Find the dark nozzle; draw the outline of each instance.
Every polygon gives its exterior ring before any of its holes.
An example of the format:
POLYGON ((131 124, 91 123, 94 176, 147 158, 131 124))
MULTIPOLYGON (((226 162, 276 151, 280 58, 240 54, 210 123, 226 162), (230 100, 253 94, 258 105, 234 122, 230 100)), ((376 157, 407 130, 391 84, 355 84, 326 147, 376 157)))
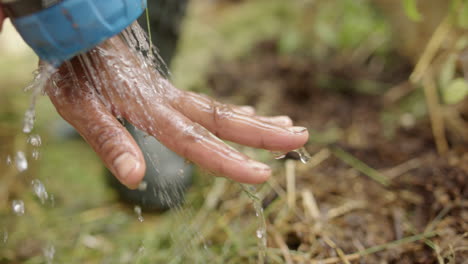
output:
POLYGON ((0 0, 0 4, 1 3, 7 15, 12 18, 16 18, 30 15, 50 7, 65 0, 0 0))

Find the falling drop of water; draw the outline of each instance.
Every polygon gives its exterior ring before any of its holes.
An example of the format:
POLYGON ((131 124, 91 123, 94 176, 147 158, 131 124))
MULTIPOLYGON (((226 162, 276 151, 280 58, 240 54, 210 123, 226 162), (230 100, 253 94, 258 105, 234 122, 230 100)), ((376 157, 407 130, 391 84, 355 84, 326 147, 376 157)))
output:
POLYGON ((254 205, 255 213, 259 221, 259 227, 256 231, 256 235, 259 240, 259 262, 263 264, 266 257, 267 239, 265 235, 266 231, 266 223, 263 210, 260 199, 256 196, 257 199, 252 200, 254 205))
POLYGON ((3 232, 3 236, 2 240, 4 244, 6 244, 8 240, 8 237, 9 235, 7 230, 4 230, 3 232))
POLYGON ((295 152, 298 154, 301 161, 301 162, 305 164, 306 163, 311 159, 311 157, 310 155, 304 147, 303 147, 301 148, 300 148, 294 151, 295 152))
POLYGON ((50 203, 51 207, 55 207, 55 198, 53 194, 51 194, 50 197, 50 203))
POLYGON ((33 159, 36 160, 38 160, 40 156, 40 151, 38 149, 34 149, 32 152, 32 154, 31 154, 33 159))
POLYGON ((137 215, 139 221, 142 222, 144 221, 144 219, 142 215, 142 208, 139 206, 135 206, 134 209, 134 211, 137 215))
POLYGON ((257 196, 256 191, 257 191, 255 187, 242 184, 240 184, 241 188, 247 195, 251 199, 253 206, 255 210, 255 214, 258 219, 259 227, 256 231, 256 236, 258 239, 258 263, 265 263, 266 257, 267 242, 266 231, 267 230, 265 217, 261 201, 259 197, 257 196))
POLYGON ((15 158, 15 163, 16 167, 20 173, 21 172, 26 171, 28 168, 28 162, 26 158, 25 153, 21 151, 18 151, 15 158))
POLYGON ((273 152, 271 152, 275 159, 282 159, 286 157, 287 153, 281 152, 271 151, 273 152))
POLYGON ((143 181, 139 184, 138 189, 140 191, 146 191, 148 185, 146 181, 143 181))
POLYGON ((32 145, 32 146, 37 147, 41 146, 42 141, 40 136, 38 135, 30 135, 28 138, 27 142, 32 145))
POLYGON ((46 83, 49 78, 56 70, 54 67, 46 63, 42 63, 37 71, 32 84, 25 88, 25 91, 32 90, 30 106, 29 107, 25 114, 23 122, 23 132, 27 134, 31 133, 34 127, 35 118, 36 114, 35 110, 36 102, 38 97, 41 93, 46 83))
POLYGON ((48 198, 49 197, 45 187, 41 181, 36 179, 34 180, 33 180, 31 184, 32 184, 34 192, 39 199, 42 204, 46 203, 45 202, 48 198))
POLYGON ((12 159, 10 155, 8 155, 6 159, 6 163, 9 167, 12 163, 12 159))
POLYGON ((184 173, 184 169, 179 169, 177 174, 179 177, 183 177, 184 173))
POLYGON ((261 217, 261 216, 263 213, 263 207, 259 206, 258 208, 258 205, 255 209, 255 213, 257 217, 261 217))
POLYGON ((145 252, 146 249, 145 249, 144 245, 141 245, 138 249, 137 254, 136 252, 136 257, 139 258, 143 256, 144 256, 145 252))
POLYGON ((35 116, 35 110, 33 109, 28 109, 25 113, 24 119, 23 130, 24 133, 30 133, 32 130, 34 126, 35 116))
POLYGON ((12 208, 14 213, 19 216, 24 215, 25 211, 25 209, 24 202, 21 200, 13 200, 12 203, 12 208))
POLYGON ((257 231, 256 229, 256 234, 257 238, 262 239, 264 235, 264 231, 262 229, 258 229, 257 231))
POLYGON ((43 249, 43 254, 48 264, 54 263, 53 262, 53 261, 56 251, 54 246, 52 245, 48 245, 44 248, 43 249))

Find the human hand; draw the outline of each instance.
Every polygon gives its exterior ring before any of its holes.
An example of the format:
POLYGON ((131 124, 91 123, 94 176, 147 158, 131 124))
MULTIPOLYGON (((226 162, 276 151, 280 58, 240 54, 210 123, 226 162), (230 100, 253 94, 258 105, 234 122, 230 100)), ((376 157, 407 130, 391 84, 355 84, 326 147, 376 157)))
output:
POLYGON ((62 65, 46 87, 46 91, 61 116, 77 129, 77 130, 93 148, 112 172, 122 183, 130 188, 136 188, 145 174, 145 164, 143 156, 135 141, 117 119, 116 116, 124 118, 140 129, 155 137, 162 143, 180 155, 208 170, 242 183, 260 183, 266 181, 271 173, 270 168, 266 165, 253 160, 224 143, 219 138, 254 147, 277 151, 291 151, 304 145, 308 138, 308 131, 302 127, 293 127, 291 119, 285 116, 265 117, 255 115, 254 108, 228 105, 217 102, 205 96, 176 89, 139 55, 130 48, 119 36, 110 39, 93 50, 62 65))

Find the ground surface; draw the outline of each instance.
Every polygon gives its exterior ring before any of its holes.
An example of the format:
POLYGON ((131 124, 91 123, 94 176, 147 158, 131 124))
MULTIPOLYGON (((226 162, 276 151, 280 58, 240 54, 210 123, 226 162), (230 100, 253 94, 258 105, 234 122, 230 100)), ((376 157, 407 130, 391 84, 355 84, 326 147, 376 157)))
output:
MULTIPOLYGON (((454 143, 450 153, 442 157, 438 155, 433 140, 430 124, 425 118, 406 123, 405 118, 393 122, 383 119, 394 106, 384 104, 385 96, 365 95, 353 89, 360 76, 349 73, 350 69, 335 69, 327 73, 332 78, 347 83, 348 91, 331 90, 321 86, 309 71, 319 67, 314 62, 279 54, 272 41, 260 43, 257 48, 262 52, 253 52, 255 56, 233 63, 220 65, 212 76, 211 82, 218 96, 224 96, 233 100, 240 98, 237 103, 253 103, 261 105, 270 113, 284 113, 311 130, 311 141, 306 148, 316 156, 311 165, 299 165, 295 176, 297 208, 283 219, 278 219, 277 213, 272 213, 268 218, 274 233, 278 231, 288 248, 305 253, 301 257, 290 255, 291 260, 307 259, 306 254, 321 258, 325 258, 343 253, 348 254, 417 234, 438 235, 425 241, 398 246, 394 249, 386 250, 362 259, 366 263, 437 263, 437 254, 445 261, 461 263, 468 258, 465 248, 468 217, 466 209, 468 194, 468 149, 466 144, 454 143), (320 213, 313 216, 304 202, 306 192, 312 192, 320 213), (378 171, 388 185, 371 178, 378 171), (449 248, 459 248, 459 252, 451 255, 449 248), (369 171, 366 165, 378 170, 369 171), (250 97, 240 96, 251 93, 250 97), (252 82, 259 86, 252 87, 252 82)), ((341 263, 346 260, 338 258, 328 263, 341 263)), ((281 242, 272 239, 271 243, 281 247, 281 242)), ((278 192, 268 194, 276 197, 278 192)), ((272 201, 264 201, 265 206, 272 201)))

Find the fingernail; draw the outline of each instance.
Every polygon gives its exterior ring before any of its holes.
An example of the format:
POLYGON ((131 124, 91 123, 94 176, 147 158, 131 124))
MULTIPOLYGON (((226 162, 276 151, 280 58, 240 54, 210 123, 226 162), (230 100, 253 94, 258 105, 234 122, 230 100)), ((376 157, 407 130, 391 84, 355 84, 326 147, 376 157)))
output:
POLYGON ((141 165, 139 163, 134 156, 128 153, 123 153, 114 160, 114 168, 117 173, 117 177, 122 180, 124 180, 136 169, 141 165))
POLYGON ((271 120, 275 123, 281 124, 284 125, 292 124, 292 119, 287 116, 275 116, 277 117, 272 117, 271 120))
POLYGON ((306 130, 307 132, 307 128, 303 127, 296 126, 294 127, 286 128, 290 131, 297 134, 301 134, 305 132, 306 130))
POLYGON ((254 114, 255 112, 255 108, 251 106, 243 106, 239 107, 239 109, 247 114, 254 114))

